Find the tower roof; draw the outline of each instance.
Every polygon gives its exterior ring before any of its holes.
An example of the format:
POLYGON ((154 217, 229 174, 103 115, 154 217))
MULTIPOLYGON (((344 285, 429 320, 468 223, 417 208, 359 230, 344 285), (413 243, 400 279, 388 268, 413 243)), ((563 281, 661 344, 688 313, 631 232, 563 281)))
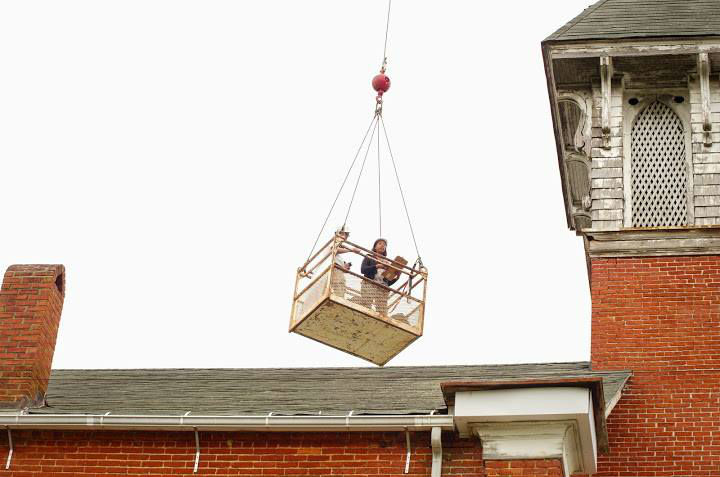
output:
POLYGON ((720 36, 720 0, 601 0, 586 8, 583 12, 547 38, 546 41, 597 40, 610 39, 667 37, 704 36, 720 36))

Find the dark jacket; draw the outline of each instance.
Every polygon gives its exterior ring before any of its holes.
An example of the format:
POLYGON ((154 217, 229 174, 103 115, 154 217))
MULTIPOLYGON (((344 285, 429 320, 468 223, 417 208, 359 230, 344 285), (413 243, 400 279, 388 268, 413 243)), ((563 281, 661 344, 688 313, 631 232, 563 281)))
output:
MULTIPOLYGON (((374 280, 378 272, 377 267, 377 261, 369 257, 365 257, 361 264, 361 272, 365 277, 369 279, 374 280)), ((400 278, 398 277, 393 280, 389 281, 383 277, 383 283, 388 286, 393 284, 400 278)))

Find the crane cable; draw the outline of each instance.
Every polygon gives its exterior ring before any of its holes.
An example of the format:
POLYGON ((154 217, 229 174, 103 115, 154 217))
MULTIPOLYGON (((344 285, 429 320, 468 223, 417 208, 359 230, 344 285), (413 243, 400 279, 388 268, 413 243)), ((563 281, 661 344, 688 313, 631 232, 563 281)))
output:
POLYGON ((418 257, 417 262, 422 268, 423 266, 421 256, 415 235, 414 230, 408 209, 405 197, 395 160, 393 155, 383 117, 380 117, 380 122, 386 141, 393 168, 403 204, 404 209, 417 255, 418 257))
MULTIPOLYGON (((378 90, 378 94, 376 98, 376 108, 372 119, 358 148, 327 215, 310 251, 305 264, 309 261, 333 211, 348 179, 364 146, 369 133, 370 136, 360 169, 344 220, 342 228, 345 229, 356 194, 375 134, 377 132, 378 189, 379 236, 382 237, 382 213, 381 174, 380 125, 383 132, 402 200, 404 209, 417 255, 416 265, 423 269, 423 265, 401 182, 390 144, 382 113, 382 95, 389 85, 389 78, 386 89, 382 91, 378 90)), ((387 46, 392 0, 388 0, 388 5, 382 65, 379 73, 384 76, 387 65, 387 46)))
POLYGON ((384 72, 387 61, 387 49, 388 35, 389 29, 390 15, 392 0, 388 0, 388 7, 386 24, 385 41, 384 40, 383 58, 381 72, 384 72))
POLYGON ((368 135, 376 120, 377 116, 373 116, 370 124, 367 129, 365 134, 356 152, 349 168, 337 193, 328 213, 316 238, 306 261, 306 263, 310 260, 320 238, 335 207, 345 185, 364 145, 368 135))
POLYGON ((381 183, 381 167, 380 140, 380 135, 378 132, 377 139, 377 155, 378 177, 378 212, 379 228, 379 232, 378 237, 383 237, 382 230, 382 206, 381 183))
MULTIPOLYGON (((379 237, 383 237, 382 230, 382 204, 381 181, 381 166, 380 161, 381 157, 380 146, 380 135, 378 132, 377 143, 377 152, 378 174, 378 207, 379 237)), ((390 17, 392 2, 392 0, 388 0, 388 7, 386 19, 386 27, 383 51, 383 58, 380 71, 381 73, 385 72, 387 64, 387 48, 389 28, 390 17)), ((376 113, 381 120, 382 109, 380 106, 380 110, 376 110, 376 113)))
POLYGON ((378 128, 380 115, 376 114, 374 117, 375 126, 372 131, 364 157, 353 192, 346 214, 343 224, 343 230, 347 223, 354 200, 362 175, 372 143, 376 130, 379 134, 378 128))

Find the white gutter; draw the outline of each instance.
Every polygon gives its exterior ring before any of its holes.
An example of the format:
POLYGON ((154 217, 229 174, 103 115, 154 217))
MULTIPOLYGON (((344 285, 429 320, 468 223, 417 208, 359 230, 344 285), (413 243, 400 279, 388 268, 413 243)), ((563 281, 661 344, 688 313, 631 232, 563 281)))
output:
POLYGON ((430 431, 436 427, 446 430, 454 430, 453 415, 421 415, 417 416, 397 415, 388 415, 368 416, 364 415, 322 416, 276 416, 272 415, 254 416, 223 416, 163 415, 153 416, 149 415, 51 414, 0 414, 0 426, 10 429, 58 429, 149 430, 215 430, 260 431, 386 431, 430 431))

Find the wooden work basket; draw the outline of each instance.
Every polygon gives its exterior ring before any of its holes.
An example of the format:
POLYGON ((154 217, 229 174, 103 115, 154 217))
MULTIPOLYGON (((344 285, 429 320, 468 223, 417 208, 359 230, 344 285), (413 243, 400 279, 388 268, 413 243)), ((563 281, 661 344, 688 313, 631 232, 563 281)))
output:
POLYGON ((330 240, 298 270, 289 331, 302 335, 381 366, 385 364, 422 335, 428 271, 423 267, 410 267, 388 259, 389 269, 399 273, 399 278, 391 287, 363 277, 359 272, 361 260, 366 257, 381 259, 371 251, 347 241, 337 235, 330 240), (352 270, 346 270, 336 261, 336 256, 352 264, 352 270))

